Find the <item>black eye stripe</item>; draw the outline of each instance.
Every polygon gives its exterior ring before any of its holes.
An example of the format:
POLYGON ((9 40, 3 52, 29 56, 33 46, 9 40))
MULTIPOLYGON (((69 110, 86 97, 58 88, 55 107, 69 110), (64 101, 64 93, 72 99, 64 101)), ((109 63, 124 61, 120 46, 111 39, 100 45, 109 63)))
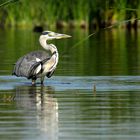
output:
POLYGON ((44 31, 43 33, 42 31, 42 35, 46 35, 51 32, 47 31, 44 31))

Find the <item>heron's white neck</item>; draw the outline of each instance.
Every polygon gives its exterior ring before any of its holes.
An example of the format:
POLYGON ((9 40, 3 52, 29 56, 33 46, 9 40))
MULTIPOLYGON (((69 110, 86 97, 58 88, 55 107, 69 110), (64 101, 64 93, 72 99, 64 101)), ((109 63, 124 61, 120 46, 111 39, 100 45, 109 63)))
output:
POLYGON ((56 45, 51 44, 47 44, 46 39, 47 38, 41 37, 40 36, 39 41, 42 47, 46 50, 47 50, 51 51, 52 55, 54 52, 58 53, 58 51, 56 47, 54 46, 56 45))
MULTIPOLYGON (((43 65, 47 68, 48 68, 48 64, 50 68, 49 67, 49 71, 53 71, 56 67, 58 63, 59 55, 58 56, 58 51, 55 45, 51 44, 47 44, 46 39, 42 37, 41 38, 40 36, 39 41, 42 47, 46 50, 47 50, 51 51, 52 55, 50 59, 48 60, 46 65, 43 65)), ((46 71, 48 72, 48 69, 46 69, 47 70, 43 70, 46 71)))
POLYGON ((39 41, 41 45, 44 49, 49 50, 48 46, 47 48, 46 40, 42 37, 40 35, 39 41))

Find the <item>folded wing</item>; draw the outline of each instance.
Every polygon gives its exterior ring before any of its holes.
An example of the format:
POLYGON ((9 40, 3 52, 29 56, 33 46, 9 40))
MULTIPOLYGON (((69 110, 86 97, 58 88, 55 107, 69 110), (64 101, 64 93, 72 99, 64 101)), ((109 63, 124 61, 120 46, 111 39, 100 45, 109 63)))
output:
POLYGON ((50 54, 44 51, 36 51, 32 52, 20 58, 19 59, 16 63, 14 67, 13 74, 17 76, 20 76, 25 77, 30 79, 31 78, 36 75, 40 73, 42 69, 42 62, 49 60, 50 56, 50 54))

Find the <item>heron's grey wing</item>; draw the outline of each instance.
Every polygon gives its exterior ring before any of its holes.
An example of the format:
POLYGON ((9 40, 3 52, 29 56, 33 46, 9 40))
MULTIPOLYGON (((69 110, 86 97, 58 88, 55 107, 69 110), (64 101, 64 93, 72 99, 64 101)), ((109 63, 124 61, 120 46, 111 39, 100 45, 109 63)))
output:
POLYGON ((27 77, 27 78, 31 76, 30 74, 32 73, 30 72, 34 70, 32 69, 36 67, 41 63, 38 63, 37 58, 41 61, 45 60, 43 59, 48 59, 50 56, 47 52, 43 51, 36 51, 32 52, 20 58, 19 59, 16 63, 14 67, 13 74, 17 76, 20 76, 27 77))
POLYGON ((35 57, 36 58, 38 58, 42 61, 45 59, 50 57, 52 55, 48 52, 44 51, 32 51, 34 52, 30 52, 28 55, 27 53, 28 57, 31 57, 31 59, 35 57))

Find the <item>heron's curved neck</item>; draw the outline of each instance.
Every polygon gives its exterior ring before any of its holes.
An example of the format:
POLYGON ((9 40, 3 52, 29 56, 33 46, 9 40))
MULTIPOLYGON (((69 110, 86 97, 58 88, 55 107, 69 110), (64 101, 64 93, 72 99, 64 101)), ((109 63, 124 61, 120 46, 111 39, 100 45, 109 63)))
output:
POLYGON ((47 44, 46 39, 40 37, 39 40, 40 43, 42 47, 46 50, 47 50, 51 51, 52 55, 54 52, 58 53, 58 51, 56 47, 54 46, 56 45, 51 44, 47 44))
POLYGON ((40 44, 44 49, 48 50, 48 49, 47 45, 46 40, 41 37, 39 39, 40 44))
POLYGON ((42 36, 41 38, 40 36, 39 41, 42 47, 46 50, 47 50, 51 51, 52 55, 48 61, 47 62, 45 66, 44 64, 44 70, 46 66, 47 69, 43 71, 46 71, 48 72, 48 68, 49 66, 49 71, 53 71, 56 67, 58 63, 59 55, 58 56, 58 51, 55 45, 51 44, 47 44, 46 39, 45 40, 42 36))

